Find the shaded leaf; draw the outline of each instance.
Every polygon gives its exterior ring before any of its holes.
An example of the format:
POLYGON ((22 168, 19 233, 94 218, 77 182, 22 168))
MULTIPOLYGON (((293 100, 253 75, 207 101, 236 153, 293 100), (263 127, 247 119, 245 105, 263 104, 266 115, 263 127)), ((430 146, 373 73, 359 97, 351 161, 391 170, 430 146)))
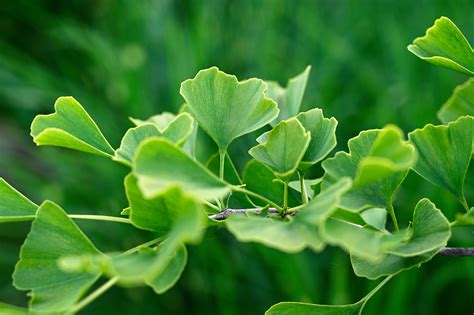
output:
POLYGON ((460 118, 454 122, 449 123, 448 126, 443 125, 435 126, 429 124, 422 128, 409 133, 409 139, 415 146, 419 156, 418 162, 414 167, 415 171, 427 180, 434 184, 442 187, 448 190, 456 196, 461 203, 466 204, 463 189, 465 176, 471 159, 472 151, 472 142, 474 131, 474 118, 469 116, 460 118))
POLYGON ((468 81, 461 85, 457 86, 452 95, 443 105, 441 109, 439 110, 437 115, 440 120, 445 124, 455 120, 462 116, 468 116, 466 115, 474 116, 474 78, 468 79, 468 81))
POLYGON ((354 181, 353 188, 342 197, 341 207, 348 210, 359 211, 366 207, 373 207, 388 208, 391 204, 394 193, 406 176, 416 157, 413 146, 403 141, 401 130, 393 126, 389 126, 383 129, 363 131, 356 137, 348 141, 349 153, 339 152, 332 158, 326 160, 321 164, 326 172, 323 178, 322 190, 332 183, 342 177, 351 177, 354 181))
POLYGON ((434 25, 427 30, 425 36, 414 39, 413 44, 408 46, 408 50, 420 58, 434 64, 460 72, 469 75, 474 75, 474 53, 469 43, 465 37, 455 24, 450 19, 445 17, 441 17, 435 21, 434 25))
POLYGON ((38 206, 23 195, 10 185, 2 178, 0 178, 0 223, 5 222, 24 221, 33 220, 35 216, 38 206))
POLYGON ((153 137, 157 137, 161 136, 180 146, 189 138, 193 130, 193 120, 191 116, 185 112, 177 116, 162 129, 156 125, 151 123, 140 124, 139 126, 128 130, 122 140, 120 148, 116 150, 114 160, 116 160, 129 165, 131 164, 136 150, 141 142, 146 139, 153 137))
POLYGON ((264 163, 272 169, 279 178, 284 179, 288 179, 296 170, 309 144, 311 137, 310 133, 306 132, 301 123, 295 117, 285 121, 282 121, 269 132, 267 138, 264 143, 261 143, 249 150, 249 154, 258 161, 264 163))
POLYGON ((190 194, 198 198, 210 200, 224 196, 230 191, 229 185, 221 180, 197 162, 190 157, 180 148, 168 140, 161 138, 153 138, 144 141, 138 148, 133 165, 133 172, 138 180, 138 185, 145 198, 152 198, 166 190, 171 186, 181 186, 185 193, 190 194))
POLYGON ((170 232, 176 224, 184 224, 184 222, 189 221, 187 231, 189 240, 192 240, 201 235, 201 231, 204 227, 205 219, 205 215, 201 205, 192 198, 185 195, 179 187, 175 186, 171 186, 154 197, 146 200, 137 185, 137 179, 130 173, 125 180, 125 187, 130 206, 130 219, 136 227, 157 232, 162 236, 170 232))
MULTIPOLYGON (((277 178, 270 168, 263 164, 253 159, 247 163, 243 173, 243 180, 248 190, 255 192, 265 197, 278 204, 283 204, 283 196, 284 186, 282 181, 277 178)), ((288 194, 288 205, 291 207, 296 206, 300 204, 299 199, 295 195, 293 189, 289 189, 288 194)), ((261 200, 252 199, 257 205, 264 206, 261 200)))
POLYGON ((30 304, 32 310, 49 312, 56 311, 66 311, 79 300, 82 295, 94 284, 101 273, 65 273, 58 266, 58 260, 64 255, 99 255, 100 253, 90 241, 60 207, 50 201, 46 201, 39 207, 36 218, 33 222, 30 232, 21 249, 19 262, 17 263, 13 277, 15 287, 21 290, 31 290, 32 298, 30 304))
POLYGON ((267 90, 265 94, 276 102, 280 111, 278 117, 270 123, 274 126, 281 121, 297 115, 300 110, 301 104, 303 98, 311 68, 311 66, 307 66, 305 70, 300 74, 288 80, 286 88, 281 87, 278 82, 268 81, 266 82, 268 86, 267 90))
POLYGON ((446 245, 451 235, 449 223, 440 210, 436 208, 432 202, 425 198, 418 202, 415 208, 413 216, 413 223, 412 228, 413 232, 409 240, 402 245, 389 251, 389 253, 405 257, 416 256, 428 252, 446 245))
POLYGON ((64 147, 109 157, 115 152, 107 141, 96 124, 79 103, 72 97, 59 97, 55 103, 55 113, 47 115, 40 115, 36 116, 31 125, 31 134, 36 145, 48 145, 64 147))
POLYGON ((350 188, 351 182, 346 178, 341 180, 313 199, 301 209, 299 210, 297 215, 291 220, 285 220, 273 218, 267 218, 259 216, 232 216, 226 220, 226 225, 229 230, 239 241, 246 242, 258 242, 270 247, 286 252, 291 253, 299 252, 305 248, 309 247, 316 251, 321 251, 325 245, 318 234, 318 226, 337 208, 337 204, 342 194, 350 188))
POLYGON ((380 208, 372 208, 365 210, 360 213, 361 218, 363 219, 365 223, 377 229, 382 231, 385 229, 387 213, 386 209, 380 208))
POLYGON ((195 78, 184 81, 181 85, 180 93, 184 97, 199 125, 217 144, 221 150, 225 150, 234 139, 263 127, 277 117, 279 111, 275 102, 265 97, 264 92, 267 87, 264 81, 254 78, 239 82, 236 77, 220 71, 215 66, 208 69, 199 71, 195 78))
POLYGON ((311 141, 300 163, 299 168, 303 170, 320 161, 328 155, 336 145, 337 142, 335 133, 338 122, 335 118, 325 118, 321 109, 317 108, 298 114, 296 118, 298 119, 306 130, 310 132, 311 136, 311 141))

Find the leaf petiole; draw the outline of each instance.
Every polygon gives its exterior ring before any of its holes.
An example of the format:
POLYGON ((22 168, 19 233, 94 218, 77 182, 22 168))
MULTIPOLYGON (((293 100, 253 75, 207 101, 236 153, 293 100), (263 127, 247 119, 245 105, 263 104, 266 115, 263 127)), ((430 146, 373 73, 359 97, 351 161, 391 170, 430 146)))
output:
POLYGON ((109 280, 89 295, 83 299, 77 304, 71 308, 71 313, 76 313, 85 307, 92 302, 109 289, 119 280, 119 277, 114 277, 109 280))
POLYGON ((394 208, 391 202, 390 202, 388 207, 388 211, 391 217, 395 230, 396 231, 398 232, 399 230, 398 222, 396 216, 394 208))
POLYGON ((73 219, 88 220, 105 221, 122 223, 131 224, 131 223, 130 219, 118 217, 102 215, 94 215, 72 214, 68 214, 68 217, 73 219))
POLYGON ((304 204, 308 203, 308 197, 305 182, 304 177, 304 173, 300 171, 298 171, 299 178, 300 182, 301 198, 302 204, 304 204))
POLYGON ((263 201, 272 206, 278 210, 278 212, 282 212, 283 211, 282 207, 265 197, 259 194, 246 189, 238 186, 232 186, 232 189, 237 192, 240 192, 245 194, 259 199, 263 201))

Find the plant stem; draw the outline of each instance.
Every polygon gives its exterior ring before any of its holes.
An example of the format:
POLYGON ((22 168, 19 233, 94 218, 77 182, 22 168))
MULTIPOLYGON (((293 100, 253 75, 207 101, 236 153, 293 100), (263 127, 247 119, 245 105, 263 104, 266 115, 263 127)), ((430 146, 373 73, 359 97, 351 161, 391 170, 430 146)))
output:
POLYGON ((394 275, 391 275, 387 277, 382 281, 371 291, 363 298, 362 299, 361 301, 365 301, 363 303, 365 304, 368 300, 384 286, 393 276, 394 275))
POLYGON ((112 216, 100 215, 70 214, 69 213, 68 217, 74 219, 88 220, 107 221, 114 222, 131 224, 131 223, 130 219, 117 217, 112 216))
POLYGON ((468 211, 470 210, 466 200, 464 196, 464 194, 461 199, 460 200, 460 201, 464 208, 466 212, 470 212, 468 211))
POLYGON ((298 172, 300 182, 301 198, 302 204, 304 204, 308 203, 308 197, 305 182, 304 177, 304 173, 302 172, 298 172))
POLYGON ((71 310, 72 313, 76 313, 86 306, 92 302, 109 289, 118 281, 119 277, 114 277, 109 280, 89 295, 83 299, 77 304, 72 307, 71 310))
POLYGON ((160 236, 162 237, 159 237, 149 241, 136 246, 122 253, 121 256, 124 256, 132 254, 137 251, 141 249, 141 248, 148 247, 155 244, 161 242, 163 239, 164 241, 164 236, 160 236))
POLYGON ((398 222, 396 216, 394 208, 391 202, 389 204, 388 211, 390 215, 396 232, 400 231, 399 230, 398 222))
POLYGON ((288 188, 289 182, 287 179, 284 183, 284 187, 283 204, 283 213, 285 214, 288 208, 288 188))
POLYGON ((282 211, 282 207, 265 197, 260 195, 260 194, 253 192, 241 187, 236 186, 232 186, 232 189, 235 191, 240 192, 259 199, 272 206, 275 208, 280 212, 282 211))
POLYGON ((219 166, 220 164, 219 171, 219 176, 221 180, 224 180, 225 164, 225 162, 226 150, 223 150, 219 149, 219 166))
POLYGON ((219 211, 220 209, 219 207, 207 201, 203 201, 206 205, 214 209, 219 211))

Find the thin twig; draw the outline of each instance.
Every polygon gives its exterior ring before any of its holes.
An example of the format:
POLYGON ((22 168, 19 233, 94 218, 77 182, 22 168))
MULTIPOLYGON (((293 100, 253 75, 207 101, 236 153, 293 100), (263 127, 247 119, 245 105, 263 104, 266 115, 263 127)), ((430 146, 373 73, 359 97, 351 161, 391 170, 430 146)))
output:
POLYGON ((438 255, 443 256, 474 256, 474 247, 466 248, 462 248, 444 247, 439 253, 438 251, 438 255))

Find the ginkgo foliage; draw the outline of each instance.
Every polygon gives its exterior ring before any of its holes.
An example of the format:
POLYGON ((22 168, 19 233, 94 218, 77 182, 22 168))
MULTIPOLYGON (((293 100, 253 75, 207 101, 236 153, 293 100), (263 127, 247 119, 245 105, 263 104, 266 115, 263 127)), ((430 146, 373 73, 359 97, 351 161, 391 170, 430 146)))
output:
MULTIPOLYGON (((453 95, 441 108, 439 117, 443 124, 425 126, 407 134, 394 125, 364 131, 348 141, 347 150, 335 153, 337 119, 324 116, 323 109, 300 110, 311 67, 308 66, 302 73, 289 80, 287 87, 255 78, 242 81, 214 67, 199 71, 194 78, 184 81, 179 89, 185 103, 178 114, 164 113, 145 119, 131 119, 133 123, 115 150, 83 106, 74 97, 60 97, 54 106, 54 114, 36 116, 31 126, 31 134, 36 144, 62 147, 99 155, 128 168, 130 173, 123 180, 128 203, 124 209, 106 216, 72 214, 49 200, 34 202, 0 178, 0 222, 32 221, 31 229, 22 247, 13 276, 13 284, 17 289, 27 291, 31 299, 28 310, 0 303, 0 311, 15 314, 75 314, 113 285, 130 287, 149 286, 159 295, 178 282, 188 259, 186 245, 199 243, 206 230, 222 225, 241 242, 254 242, 288 253, 295 253, 306 249, 321 253, 327 245, 338 246, 348 253, 355 275, 369 279, 385 278, 372 291, 358 301, 347 305, 324 305, 295 302, 282 302, 270 307, 266 314, 360 314, 368 300, 398 273, 425 263, 446 247, 455 226, 474 225, 474 212, 464 185, 473 153, 474 121, 474 94, 472 78, 456 89, 453 95), (412 222, 398 222, 394 202, 397 192, 409 172, 415 172, 427 181, 452 193, 459 201, 457 220, 449 222, 440 208, 427 198, 422 198, 413 209, 412 222), (131 225, 137 229, 152 231, 157 237, 124 252, 105 252, 95 246, 75 221, 82 219, 102 220, 131 225), (234 140, 256 131, 260 134, 248 152, 249 161, 242 173, 237 170, 228 149, 234 140), (199 127, 216 143, 218 149, 208 162, 200 161, 194 155, 199 127), (314 166, 324 171, 322 178, 306 178, 314 166), (101 277, 107 280, 91 293, 91 289, 101 277)), ((415 40, 408 49, 423 60, 472 76, 474 72, 474 55, 470 44, 453 22, 443 17, 435 22, 425 36, 415 40)))

